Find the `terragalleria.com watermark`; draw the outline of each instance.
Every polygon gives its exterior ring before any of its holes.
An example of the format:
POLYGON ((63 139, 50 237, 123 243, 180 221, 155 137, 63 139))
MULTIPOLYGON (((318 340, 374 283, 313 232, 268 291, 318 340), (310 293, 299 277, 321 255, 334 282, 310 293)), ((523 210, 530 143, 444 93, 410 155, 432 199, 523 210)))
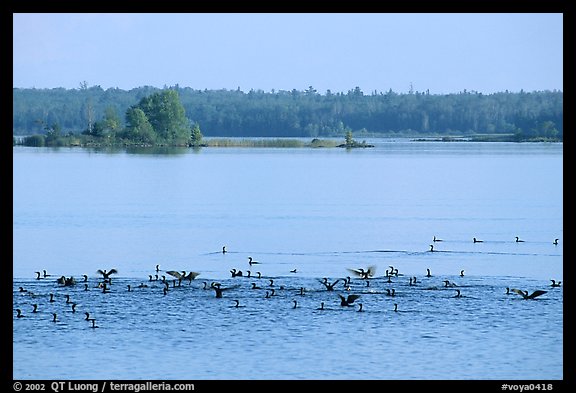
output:
POLYGON ((129 392, 138 393, 142 391, 194 391, 194 383, 188 383, 144 382, 111 382, 107 381, 93 382, 72 382, 70 381, 36 382, 31 383, 18 381, 13 383, 13 388, 15 392, 24 391, 28 392, 33 391, 51 391, 55 393, 76 391, 81 392, 89 391, 94 393, 115 392, 129 392))

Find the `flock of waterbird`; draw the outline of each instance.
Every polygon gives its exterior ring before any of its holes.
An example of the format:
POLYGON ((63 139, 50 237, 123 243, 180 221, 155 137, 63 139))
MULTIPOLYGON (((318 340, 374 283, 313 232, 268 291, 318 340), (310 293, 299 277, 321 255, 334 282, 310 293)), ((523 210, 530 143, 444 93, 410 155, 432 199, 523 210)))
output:
MULTIPOLYGON (((353 307, 358 306, 358 312, 364 311, 364 305, 358 301, 362 295, 350 293, 353 289, 357 290, 361 287, 370 287, 370 283, 376 274, 376 266, 370 266, 366 268, 350 268, 346 270, 356 278, 355 281, 350 275, 330 281, 327 277, 316 280, 327 292, 343 291, 333 298, 339 301, 340 307, 353 307)), ((182 287, 182 281, 188 281, 188 287, 199 276, 200 272, 171 270, 163 271, 157 263, 153 273, 148 275, 148 283, 142 282, 137 285, 127 284, 124 291, 131 292, 135 289, 153 289, 162 288, 162 296, 167 296, 171 290, 182 287), (169 280, 166 275, 172 276, 169 280)), ((45 270, 35 272, 37 280, 52 280, 56 287, 70 287, 83 286, 83 291, 97 291, 105 294, 111 292, 113 287, 112 282, 113 275, 118 275, 118 270, 113 268, 109 270, 97 269, 98 276, 95 282, 84 273, 82 280, 77 280, 73 277, 59 276, 54 280, 52 275, 45 270)), ((254 274, 247 268, 244 273, 241 269, 232 268, 230 272, 232 279, 240 277, 250 279, 250 290, 264 290, 266 299, 276 296, 278 291, 289 291, 294 295, 304 296, 310 290, 302 286, 298 288, 275 284, 275 278, 265 277, 258 271, 254 274), (262 285, 260 279, 268 284, 262 285)), ((236 283, 224 287, 221 282, 214 281, 210 282, 204 281, 201 289, 214 291, 215 298, 223 298, 226 291, 231 291, 242 287, 242 283, 236 283)), ((513 293, 520 295, 524 300, 533 300, 549 292, 541 289, 531 292, 520 289, 507 287, 505 295, 509 295, 513 293)), ((384 283, 393 284, 404 275, 395 267, 390 265, 382 278, 384 283)), ((463 297, 459 285, 449 280, 443 280, 443 288, 453 288, 456 293, 451 297, 458 298, 463 297)), ((89 323, 89 328, 98 328, 95 317, 91 317, 90 311, 85 311, 83 319, 89 323)), ((69 305, 71 314, 75 314, 78 304, 71 300, 70 294, 65 294, 65 304, 69 305)), ((21 286, 17 289, 21 294, 28 295, 35 299, 39 297, 45 299, 45 295, 36 294, 21 286)), ((416 276, 410 276, 408 280, 408 286, 414 286, 421 282, 416 276)), ((396 297, 396 288, 385 288, 385 296, 396 297)), ((39 303, 33 302, 31 314, 38 315, 39 311, 39 303)), ((261 263, 249 256, 248 264, 251 268, 261 263)), ((52 322, 56 323, 60 321, 57 312, 50 312, 52 322)), ((26 317, 21 308, 15 309, 17 319, 26 317)), ((557 288, 561 286, 561 281, 551 280, 550 288, 557 288)), ((57 302, 54 293, 49 293, 48 304, 57 302)), ((244 307, 238 299, 232 299, 235 304, 231 307, 239 308, 244 307)), ((293 298, 291 308, 299 308, 299 302, 293 298)), ((427 268, 424 278, 432 278, 431 269, 427 268)), ((325 302, 322 301, 316 310, 325 310, 325 302)), ((443 242, 443 240, 433 236, 433 243, 443 242)), ((393 311, 398 313, 398 304, 394 303, 393 311)), ((520 243, 525 242, 517 236, 515 242, 520 243)), ((473 237, 473 243, 484 242, 473 237)), ((222 254, 228 253, 225 245, 222 249, 222 254)), ((464 277, 465 270, 460 270, 459 276, 464 277)), ((430 244, 430 252, 434 252, 434 244, 430 244)), ((558 245, 559 239, 554 239, 553 244, 558 245)), ((297 269, 292 269, 289 273, 297 273, 297 269)))

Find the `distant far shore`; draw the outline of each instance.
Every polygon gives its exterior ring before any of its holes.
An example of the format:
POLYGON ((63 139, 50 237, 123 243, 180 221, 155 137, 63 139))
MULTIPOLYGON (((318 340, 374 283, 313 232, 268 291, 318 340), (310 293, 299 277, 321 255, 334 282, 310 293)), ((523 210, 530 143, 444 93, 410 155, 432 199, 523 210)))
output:
MULTIPOLYGON (((326 139, 315 138, 308 140, 301 138, 277 138, 271 137, 237 138, 212 137, 204 138, 200 144, 151 144, 128 141, 115 141, 111 142, 89 138, 81 138, 77 136, 70 136, 60 137, 56 143, 48 143, 43 135, 36 135, 13 137, 13 146, 46 147, 72 147, 95 148, 124 148, 128 147, 149 148, 155 147, 162 148, 176 147, 181 148, 259 148, 349 148, 370 148, 375 146, 364 141, 360 142, 353 140, 342 143, 341 139, 330 138, 326 139)), ((405 137, 401 138, 414 142, 521 142, 525 143, 538 142, 562 143, 562 139, 540 137, 528 139, 519 139, 517 135, 511 134, 497 134, 495 135, 460 136, 429 136, 409 138, 405 137)), ((369 138, 373 139, 397 139, 395 138, 369 138)))

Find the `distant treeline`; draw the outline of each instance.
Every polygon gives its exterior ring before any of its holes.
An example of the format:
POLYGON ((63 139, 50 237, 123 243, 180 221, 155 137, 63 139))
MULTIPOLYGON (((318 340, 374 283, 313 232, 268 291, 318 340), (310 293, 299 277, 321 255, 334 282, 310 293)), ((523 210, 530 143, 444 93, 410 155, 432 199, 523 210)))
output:
POLYGON ((163 89, 147 86, 126 90, 112 88, 104 90, 99 86, 88 87, 85 82, 77 89, 31 89, 13 88, 13 135, 41 134, 57 128, 63 133, 83 133, 104 119, 120 119, 119 127, 126 127, 126 112, 148 95, 167 89, 176 90, 190 125, 200 124, 204 136, 235 137, 343 137, 349 130, 360 136, 476 135, 507 136, 514 140, 563 140, 563 95, 562 91, 506 92, 487 94, 465 91, 452 94, 430 94, 426 92, 397 93, 392 91, 365 93, 358 87, 345 93, 318 93, 311 85, 307 90, 276 91, 266 92, 259 90, 198 90, 174 86, 163 89))

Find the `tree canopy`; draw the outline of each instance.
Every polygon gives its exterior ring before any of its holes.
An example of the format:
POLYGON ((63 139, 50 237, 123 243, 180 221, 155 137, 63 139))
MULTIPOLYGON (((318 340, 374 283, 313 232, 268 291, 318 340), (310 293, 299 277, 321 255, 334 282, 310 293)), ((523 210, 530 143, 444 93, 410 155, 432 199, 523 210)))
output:
POLYGON ((311 86, 302 91, 296 89, 265 92, 261 90, 199 90, 176 86, 162 89, 146 86, 130 90, 112 89, 105 90, 98 86, 75 89, 13 89, 13 135, 45 134, 56 125, 63 134, 85 132, 91 135, 127 136, 135 129, 150 140, 151 135, 141 115, 134 113, 134 109, 140 109, 154 131, 155 143, 181 144, 191 139, 191 124, 200 124, 204 136, 239 137, 344 137, 347 131, 353 131, 355 135, 376 136, 464 135, 515 135, 519 141, 536 137, 563 140, 563 95, 562 91, 504 92, 489 94, 466 91, 450 94, 431 94, 427 91, 403 93, 374 91, 367 95, 358 86, 345 93, 319 93, 311 86), (123 121, 115 113, 126 113, 123 121))

